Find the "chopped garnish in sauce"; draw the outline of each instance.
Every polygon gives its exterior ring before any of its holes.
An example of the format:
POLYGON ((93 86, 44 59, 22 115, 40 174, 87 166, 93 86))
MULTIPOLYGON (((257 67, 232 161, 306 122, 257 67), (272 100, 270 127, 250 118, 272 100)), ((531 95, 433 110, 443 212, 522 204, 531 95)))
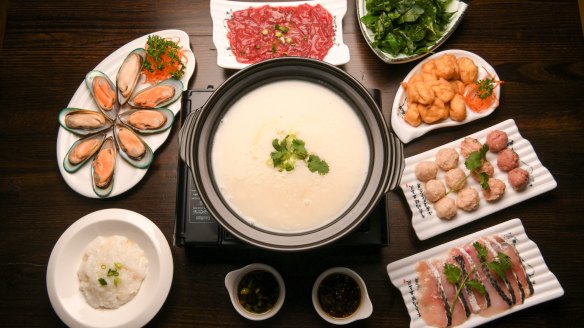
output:
POLYGON ((320 305, 326 314, 336 318, 344 318, 353 314, 358 308, 361 302, 361 290, 357 282, 351 277, 342 273, 333 273, 323 279, 318 288, 317 294, 320 305))
POLYGON ((237 289, 237 294, 239 302, 247 311, 254 313, 264 313, 273 308, 277 301, 280 293, 279 285, 275 277, 269 272, 262 270, 255 270, 244 275, 238 284, 237 289))

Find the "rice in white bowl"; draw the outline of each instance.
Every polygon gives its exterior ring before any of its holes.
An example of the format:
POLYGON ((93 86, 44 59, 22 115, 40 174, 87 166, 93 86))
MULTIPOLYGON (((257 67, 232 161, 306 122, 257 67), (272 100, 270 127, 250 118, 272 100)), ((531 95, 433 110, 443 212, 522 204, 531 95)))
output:
POLYGON ((147 273, 148 260, 144 252, 136 243, 124 236, 114 235, 108 237, 98 236, 85 249, 80 267, 77 274, 80 282, 80 289, 89 305, 95 308, 116 309, 133 299, 138 292, 147 273))

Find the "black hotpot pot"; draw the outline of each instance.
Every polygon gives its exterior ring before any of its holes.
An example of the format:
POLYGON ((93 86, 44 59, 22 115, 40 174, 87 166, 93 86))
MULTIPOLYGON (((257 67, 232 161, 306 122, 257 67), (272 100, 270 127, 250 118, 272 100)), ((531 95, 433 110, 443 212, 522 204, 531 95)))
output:
POLYGON ((381 198, 388 192, 398 186, 404 166, 403 145, 394 134, 390 132, 380 109, 368 91, 353 77, 336 67, 321 61, 303 58, 289 57, 264 61, 250 66, 234 74, 215 90, 202 108, 188 115, 179 133, 180 156, 190 169, 198 192, 209 213, 230 233, 239 239, 253 245, 272 250, 291 251, 310 249, 330 243, 346 235, 356 228, 370 213, 381 198), (330 89, 346 100, 358 115, 367 133, 370 149, 370 159, 369 172, 361 191, 353 203, 346 211, 323 226, 299 233, 280 233, 261 229, 249 223, 233 211, 224 199, 215 182, 211 160, 211 153, 214 136, 219 123, 223 116, 239 98, 258 87, 281 80, 301 80, 319 84, 330 89))

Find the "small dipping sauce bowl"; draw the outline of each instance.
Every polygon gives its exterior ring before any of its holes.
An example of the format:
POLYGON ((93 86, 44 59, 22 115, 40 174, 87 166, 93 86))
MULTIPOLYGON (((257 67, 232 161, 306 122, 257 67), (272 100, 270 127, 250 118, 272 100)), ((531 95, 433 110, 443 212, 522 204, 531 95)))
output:
POLYGON ((373 308, 364 282, 360 276, 352 270, 344 267, 334 267, 323 272, 316 280, 313 286, 312 293, 312 300, 315 310, 323 319, 332 324, 341 325, 347 324, 357 320, 368 318, 372 313, 373 308))
POLYGON ((225 278, 225 285, 229 293, 232 304, 239 314, 247 319, 256 321, 268 319, 276 314, 282 306, 285 298, 285 284, 280 274, 272 267, 268 265, 259 263, 252 263, 240 269, 229 272, 225 278))

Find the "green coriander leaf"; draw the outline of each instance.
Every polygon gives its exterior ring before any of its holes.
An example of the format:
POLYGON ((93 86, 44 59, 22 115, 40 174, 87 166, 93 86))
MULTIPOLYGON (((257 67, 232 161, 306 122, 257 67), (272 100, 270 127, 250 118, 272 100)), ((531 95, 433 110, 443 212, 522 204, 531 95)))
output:
POLYGON ((488 174, 484 172, 479 172, 481 173, 478 173, 479 182, 482 188, 486 190, 490 188, 489 187, 488 182, 489 178, 488 174))
POLYGON ((465 166, 471 171, 473 171, 481 167, 486 157, 486 153, 487 153, 489 148, 487 144, 484 144, 480 150, 478 151, 472 152, 468 157, 465 162, 465 166))
POLYGON ((485 246, 484 246, 477 241, 473 243, 473 246, 477 251, 479 259, 481 262, 485 262, 487 259, 488 252, 485 246))
POLYGON ((305 148, 305 142, 301 140, 297 139, 293 139, 291 145, 291 150, 294 155, 299 159, 304 160, 308 154, 305 148))
POLYGON ((468 286, 477 292, 482 295, 485 295, 486 293, 486 289, 484 285, 479 281, 475 279, 471 279, 467 281, 466 285, 468 286))
POLYGON ((444 273, 447 278, 448 281, 452 284, 458 284, 461 276, 461 269, 454 265, 449 263, 445 263, 444 266, 444 273))
POLYGON ((321 175, 323 175, 329 172, 329 168, 328 163, 325 162, 327 161, 322 160, 316 155, 310 155, 308 159, 308 167, 311 172, 317 172, 321 175))

